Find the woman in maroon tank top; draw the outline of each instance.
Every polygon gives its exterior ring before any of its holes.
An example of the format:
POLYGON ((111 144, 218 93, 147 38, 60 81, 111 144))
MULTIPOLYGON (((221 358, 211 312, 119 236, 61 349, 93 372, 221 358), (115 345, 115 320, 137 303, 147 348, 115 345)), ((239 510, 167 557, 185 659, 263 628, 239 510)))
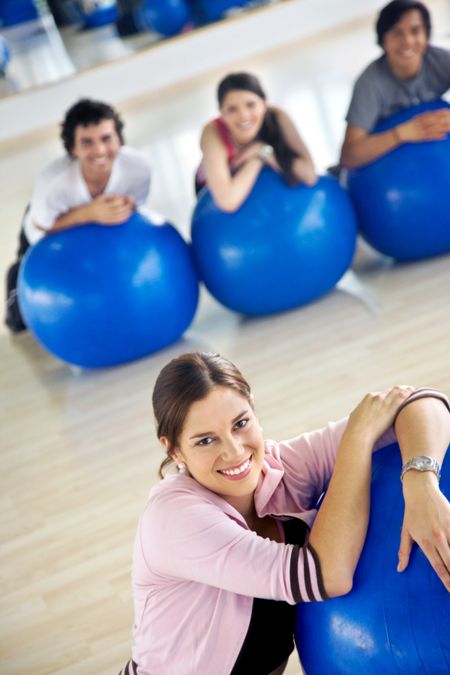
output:
POLYGON ((207 184, 218 207, 225 211, 234 212, 248 196, 263 166, 267 165, 282 175, 291 186, 300 183, 314 185, 317 179, 311 155, 291 119, 283 110, 267 104, 265 94, 257 78, 249 73, 235 73, 227 76, 220 82, 217 93, 220 111, 220 117, 208 123, 203 129, 200 142, 203 158, 196 176, 196 191, 207 184))

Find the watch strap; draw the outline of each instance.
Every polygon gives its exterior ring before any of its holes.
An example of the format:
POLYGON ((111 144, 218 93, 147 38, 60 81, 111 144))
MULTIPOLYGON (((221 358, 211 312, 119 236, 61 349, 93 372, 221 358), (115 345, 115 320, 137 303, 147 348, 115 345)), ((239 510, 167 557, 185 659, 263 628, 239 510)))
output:
POLYGON ((402 467, 400 478, 402 480, 405 473, 410 470, 414 470, 423 472, 426 471, 430 471, 434 472, 439 480, 441 473, 441 468, 438 462, 435 458, 424 455, 419 456, 415 456, 405 463, 402 467))

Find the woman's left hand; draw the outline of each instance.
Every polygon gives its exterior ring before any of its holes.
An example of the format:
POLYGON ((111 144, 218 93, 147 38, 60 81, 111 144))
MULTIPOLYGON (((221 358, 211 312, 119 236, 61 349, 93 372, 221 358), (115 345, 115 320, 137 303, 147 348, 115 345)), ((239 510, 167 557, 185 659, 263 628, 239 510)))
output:
POLYGON ((264 144, 258 141, 254 141, 238 152, 233 158, 231 162, 231 167, 235 170, 239 169, 242 166, 248 161, 259 156, 259 153, 262 148, 264 144))
POLYGON ((260 153, 266 144, 259 141, 254 141, 238 153, 232 160, 231 165, 234 170, 237 170, 250 160, 257 158, 261 160, 262 163, 270 166, 274 169, 278 171, 279 169, 274 153, 263 158, 260 153))
POLYGON ((450 593, 450 503, 439 489, 437 478, 432 472, 423 472, 409 471, 404 477, 403 487, 405 502, 405 510, 400 541, 398 571, 402 572, 408 565, 413 542, 418 544, 446 588, 450 593))

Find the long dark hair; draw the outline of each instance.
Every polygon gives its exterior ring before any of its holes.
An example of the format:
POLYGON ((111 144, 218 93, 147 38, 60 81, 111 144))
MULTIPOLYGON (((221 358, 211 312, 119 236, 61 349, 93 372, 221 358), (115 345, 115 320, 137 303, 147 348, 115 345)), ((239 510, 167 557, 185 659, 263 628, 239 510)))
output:
MULTIPOLYGON (((257 137, 257 140, 270 145, 274 148, 275 156, 285 179, 290 185, 294 185, 299 182, 292 169, 292 165, 294 160, 299 157, 298 153, 289 146, 283 134, 275 111, 268 108, 264 117, 262 125, 257 137)), ((257 77, 251 74, 243 72, 229 74, 218 84, 217 95, 219 107, 221 107, 227 94, 235 90, 248 91, 255 94, 266 101, 266 95, 257 77)))
POLYGON ((165 437, 168 441, 167 455, 161 464, 159 471, 160 478, 164 477, 164 469, 173 461, 171 454, 176 447, 187 415, 192 404, 206 397, 215 386, 222 386, 231 388, 244 398, 253 406, 251 391, 248 383, 235 365, 219 354, 203 352, 184 353, 171 361, 160 371, 153 392, 152 400, 158 438, 165 437))

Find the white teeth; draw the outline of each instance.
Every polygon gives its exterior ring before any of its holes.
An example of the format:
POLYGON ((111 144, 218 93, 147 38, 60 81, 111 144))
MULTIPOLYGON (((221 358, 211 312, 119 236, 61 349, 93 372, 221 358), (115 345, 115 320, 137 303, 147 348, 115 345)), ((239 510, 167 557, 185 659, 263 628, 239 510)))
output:
POLYGON ((227 470, 225 469, 219 470, 220 473, 231 476, 238 475, 247 470, 250 464, 250 459, 252 458, 250 458, 244 462, 241 466, 234 469, 227 470))

